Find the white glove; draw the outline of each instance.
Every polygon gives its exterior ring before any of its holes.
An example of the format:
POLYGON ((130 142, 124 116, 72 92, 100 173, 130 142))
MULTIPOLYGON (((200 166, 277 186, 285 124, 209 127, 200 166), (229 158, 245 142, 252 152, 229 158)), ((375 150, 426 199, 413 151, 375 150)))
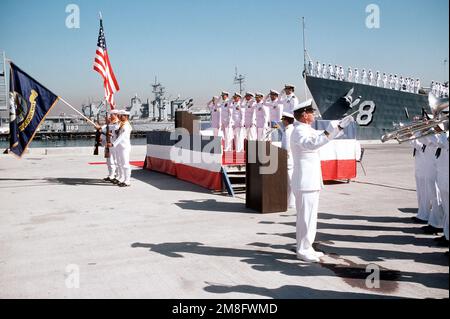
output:
POLYGON ((339 127, 343 128, 343 129, 347 127, 355 121, 353 117, 353 116, 350 115, 346 117, 341 120, 339 124, 339 127))
POLYGON ((338 127, 338 122, 336 121, 330 121, 330 122, 326 130, 326 131, 329 135, 328 138, 330 139, 334 139, 340 131, 338 127))

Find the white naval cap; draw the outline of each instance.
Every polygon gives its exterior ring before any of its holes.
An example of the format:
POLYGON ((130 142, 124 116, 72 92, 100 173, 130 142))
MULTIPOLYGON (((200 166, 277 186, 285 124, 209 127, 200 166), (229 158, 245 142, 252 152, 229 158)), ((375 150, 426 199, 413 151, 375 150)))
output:
POLYGON ((283 117, 294 119, 294 115, 288 112, 283 112, 282 114, 282 118, 283 117))
POLYGON ((117 114, 121 115, 125 115, 129 116, 130 114, 131 113, 125 110, 121 110, 117 112, 119 113, 117 114))
POLYGON ((236 92, 235 92, 233 96, 234 97, 238 97, 242 98, 242 95, 240 93, 236 92))
POLYGON ((313 109, 312 103, 313 105, 313 101, 314 100, 310 99, 306 101, 297 105, 293 110, 294 112, 309 108, 313 109))
POLYGON ((245 96, 247 96, 256 97, 254 96, 256 95, 251 92, 246 92, 245 96))
POLYGON ((260 92, 256 92, 255 95, 255 97, 264 97, 264 94, 260 92))
POLYGON ((225 91, 222 91, 221 96, 226 95, 230 96, 228 95, 230 95, 229 92, 225 91))
POLYGON ((116 116, 119 112, 119 110, 115 109, 114 109, 110 111, 110 114, 116 114, 116 116))
POLYGON ((275 90, 270 90, 270 95, 279 95, 279 92, 275 90))
POLYGON ((285 84, 285 89, 290 89, 295 90, 295 86, 291 84, 285 84))

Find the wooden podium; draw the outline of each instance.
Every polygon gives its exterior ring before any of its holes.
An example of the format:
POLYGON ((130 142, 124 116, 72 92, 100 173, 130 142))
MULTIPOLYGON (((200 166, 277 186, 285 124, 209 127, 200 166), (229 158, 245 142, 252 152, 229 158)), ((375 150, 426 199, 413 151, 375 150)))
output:
POLYGON ((247 143, 246 168, 246 207, 257 211, 263 214, 285 212, 288 210, 288 192, 287 185, 288 181, 287 164, 287 151, 273 145, 269 142, 261 142, 251 141, 247 143), (265 164, 260 163, 265 158, 259 158, 258 154, 262 151, 262 154, 272 154, 271 159, 273 156, 276 163, 269 162, 265 164), (269 174, 264 173, 262 170, 270 168, 271 164, 274 165, 274 172, 269 174))
POLYGON ((198 121, 199 124, 200 119, 199 117, 187 111, 176 111, 175 114, 175 128, 183 128, 187 130, 191 136, 200 134, 199 133, 199 129, 200 131, 199 125, 197 126, 194 125, 194 121, 198 121))

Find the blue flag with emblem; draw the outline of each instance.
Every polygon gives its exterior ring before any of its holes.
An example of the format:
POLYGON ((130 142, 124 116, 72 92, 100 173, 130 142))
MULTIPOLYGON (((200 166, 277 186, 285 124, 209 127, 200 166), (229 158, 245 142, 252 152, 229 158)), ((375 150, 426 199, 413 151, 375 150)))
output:
POLYGON ((27 148, 32 141, 40 125, 54 105, 58 102, 59 97, 39 83, 11 62, 10 65, 10 151, 21 158, 27 148))

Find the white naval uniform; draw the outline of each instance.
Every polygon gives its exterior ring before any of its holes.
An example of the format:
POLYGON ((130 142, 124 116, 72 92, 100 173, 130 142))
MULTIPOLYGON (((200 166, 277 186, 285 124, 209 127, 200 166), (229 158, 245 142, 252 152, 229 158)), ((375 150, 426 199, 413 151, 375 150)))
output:
POLYGON ((241 102, 237 102, 232 102, 231 104, 233 125, 233 135, 235 144, 235 148, 236 152, 243 152, 244 150, 244 116, 244 111, 241 106, 241 102))
POLYGON ((321 162, 319 154, 319 149, 328 143, 331 139, 321 132, 313 129, 310 125, 303 123, 297 123, 291 136, 291 148, 294 164, 294 170, 292 180, 292 189, 295 195, 297 215, 297 230, 296 234, 297 242, 297 255, 313 259, 317 257, 316 253, 313 248, 313 244, 316 236, 318 208, 319 204, 319 195, 323 185, 321 166, 321 162))
POLYGON ((210 108, 211 116, 211 128, 213 129, 214 135, 215 137, 219 136, 220 129, 221 123, 221 109, 219 105, 211 101, 208 105, 209 110, 210 108))
POLYGON ((232 129, 232 109, 230 106, 231 102, 229 100, 223 101, 220 103, 221 111, 221 120, 224 142, 224 151, 232 151, 233 132, 232 129))
POLYGON ((256 104, 255 100, 249 100, 251 101, 244 100, 243 105, 245 115, 244 117, 245 137, 246 137, 248 141, 252 141, 256 140, 256 125, 255 108, 256 104))
POLYGON ((355 82, 354 80, 355 83, 359 83, 359 71, 357 70, 355 70, 354 78, 355 82))
POLYGON ((425 137, 427 146, 425 152, 426 163, 427 163, 426 169, 427 175, 426 174, 427 202, 431 204, 431 209, 429 217, 428 224, 436 228, 443 228, 444 218, 444 213, 441 204, 441 197, 440 192, 437 185, 437 165, 436 152, 438 148, 438 137, 435 135, 425 137))
POLYGON ((281 121, 283 110, 283 105, 280 99, 278 98, 272 101, 270 97, 269 99, 266 100, 265 104, 269 111, 270 116, 269 121, 278 123, 281 121))
POLYGON ((283 133, 282 142, 282 148, 285 149, 288 153, 287 165, 288 175, 288 208, 294 208, 295 206, 295 196, 292 189, 292 181, 294 165, 292 153, 291 148, 291 136, 294 130, 294 126, 293 124, 286 126, 283 133))
POLYGON ((352 82, 353 80, 353 71, 350 69, 349 68, 347 75, 347 80, 348 82, 352 82))
POLYGON ((428 222, 430 212, 429 201, 427 205, 427 201, 426 176, 426 165, 427 165, 423 148, 424 144, 420 141, 416 139, 410 142, 410 143, 414 149, 415 167, 416 192, 417 196, 418 206, 418 213, 416 217, 421 220, 428 222))
POLYGON ((363 85, 367 84, 367 78, 368 80, 367 75, 367 73, 364 69, 362 72, 362 84, 365 84, 363 85))
POLYGON ((387 75, 383 75, 383 88, 387 88, 388 87, 387 82, 388 84, 388 77, 387 75))
MULTIPOLYGON (((116 154, 114 147, 109 147, 110 157, 106 159, 107 161, 108 174, 108 178, 112 180, 116 178, 116 175, 118 175, 117 163, 116 154)), ((112 136, 110 138, 111 143, 113 143, 116 138, 116 131, 118 128, 118 122, 114 123, 109 124, 109 130, 112 136)), ((102 138, 102 144, 105 148, 106 146, 106 132, 107 126, 105 125, 103 126, 102 127, 102 133, 104 136, 104 138, 102 138)))
POLYGON ((117 139, 113 143, 117 157, 118 168, 120 173, 120 177, 119 182, 124 183, 127 185, 130 185, 131 171, 130 163, 131 141, 131 135, 132 129, 131 125, 128 121, 124 123, 121 123, 121 127, 119 129, 119 133, 117 139))
POLYGON ((439 138, 438 145, 441 149, 441 153, 437 161, 437 184, 441 194, 442 206, 444 213, 444 219, 443 223, 444 229, 444 234, 447 240, 449 240, 449 149, 448 132, 439 134, 439 138))
POLYGON ((255 116, 257 135, 257 140, 260 141, 265 141, 266 139, 266 134, 268 129, 269 117, 269 111, 265 105, 263 101, 259 102, 261 103, 256 103, 255 106, 255 116))
POLYGON ((280 101, 283 105, 283 112, 287 112, 288 113, 293 114, 293 110, 299 103, 299 101, 297 97, 293 93, 289 95, 287 95, 285 96, 280 99, 280 101))

